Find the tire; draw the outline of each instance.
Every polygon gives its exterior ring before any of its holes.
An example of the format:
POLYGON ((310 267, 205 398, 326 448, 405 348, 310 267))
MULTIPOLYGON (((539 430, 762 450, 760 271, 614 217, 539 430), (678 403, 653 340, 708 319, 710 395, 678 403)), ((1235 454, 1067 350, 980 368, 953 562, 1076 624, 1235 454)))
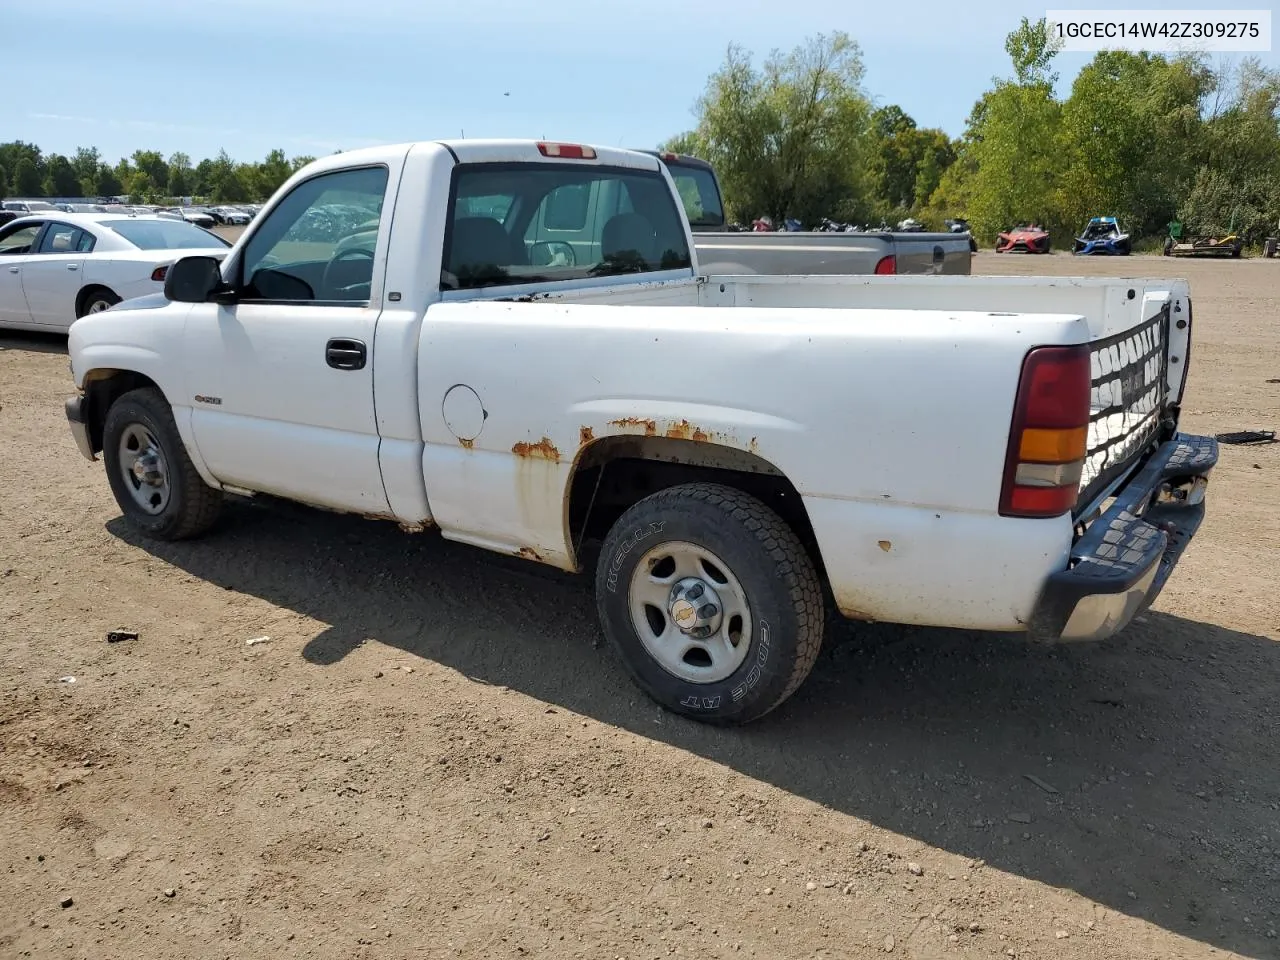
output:
POLYGON ((178 432, 171 410, 161 391, 154 388, 139 388, 121 395, 108 410, 103 430, 103 455, 109 483, 117 503, 128 521, 147 536, 160 540, 173 541, 196 537, 210 529, 218 519, 223 493, 206 484, 195 469, 178 432), (164 482, 151 485, 130 469, 132 462, 142 461, 141 470, 162 478, 164 482), (153 449, 159 453, 158 459, 130 456, 132 450, 149 451, 153 449), (149 496, 152 506, 144 507, 142 500, 149 496))
POLYGON ((82 296, 77 314, 77 319, 106 309, 120 302, 121 298, 109 289, 103 288, 94 288, 82 296))
POLYGON ((825 629, 825 610, 820 581, 808 554, 792 529, 763 502, 734 488, 712 483, 690 483, 661 490, 628 508, 606 536, 597 565, 596 592, 600 623, 635 682, 650 698, 668 710, 712 724, 743 724, 769 713, 793 694, 810 672, 821 650, 825 629), (690 616, 690 630, 713 630, 708 643, 694 638, 675 624, 675 615, 690 616), (668 642, 666 664, 649 649, 662 647, 654 639, 657 627, 668 642), (671 594, 679 585, 694 592, 671 594), (736 621, 737 644, 730 642, 736 621))

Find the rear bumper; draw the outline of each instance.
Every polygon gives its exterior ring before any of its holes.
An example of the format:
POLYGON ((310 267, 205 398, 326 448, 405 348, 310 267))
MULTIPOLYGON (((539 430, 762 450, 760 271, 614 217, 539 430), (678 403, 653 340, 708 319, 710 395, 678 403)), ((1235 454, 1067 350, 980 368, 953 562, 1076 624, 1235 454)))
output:
POLYGON ((97 459, 93 450, 88 425, 88 399, 85 395, 71 396, 65 402, 65 411, 72 435, 81 454, 91 462, 97 459))
POLYGON ((1028 625, 1028 633, 1036 640, 1101 640, 1120 632, 1155 600, 1204 517, 1204 498, 1210 472, 1218 461, 1218 444, 1215 438, 1180 434, 1161 445, 1144 466, 1116 494, 1113 504, 1089 526, 1073 547, 1068 568, 1050 575, 1041 592, 1028 625))

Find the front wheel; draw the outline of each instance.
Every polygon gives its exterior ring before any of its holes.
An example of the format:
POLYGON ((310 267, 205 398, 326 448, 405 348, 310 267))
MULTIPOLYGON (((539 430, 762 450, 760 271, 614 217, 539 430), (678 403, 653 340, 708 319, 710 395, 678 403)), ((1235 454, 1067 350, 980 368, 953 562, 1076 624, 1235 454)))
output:
POLYGON ((746 723, 772 711, 794 693, 812 669, 823 642, 825 618, 822 590, 813 564, 792 528, 761 501, 736 489, 714 483, 691 483, 664 489, 636 503, 623 514, 606 537, 596 569, 597 609, 605 634, 616 647, 628 671, 648 696, 669 710, 711 723, 746 723))
POLYGON ((208 486, 198 474, 185 449, 169 406, 163 395, 156 388, 139 388, 121 395, 108 410, 103 433, 103 456, 112 493, 127 520, 147 536, 170 541, 198 536, 213 526, 220 512, 222 492, 208 486))

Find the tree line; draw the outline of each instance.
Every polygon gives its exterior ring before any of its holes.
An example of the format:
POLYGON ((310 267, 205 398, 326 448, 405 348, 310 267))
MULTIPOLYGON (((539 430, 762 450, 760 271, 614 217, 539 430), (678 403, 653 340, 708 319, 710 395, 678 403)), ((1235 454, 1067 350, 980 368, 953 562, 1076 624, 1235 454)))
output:
POLYGON ((1006 39, 1011 75, 995 78, 970 111, 963 134, 954 140, 938 129, 923 129, 898 105, 875 108, 864 88, 860 47, 847 34, 817 35, 790 52, 774 52, 758 67, 743 49, 733 45, 694 106, 696 126, 661 146, 712 161, 720 177, 730 218, 745 223, 765 213, 778 222, 789 215, 811 226, 822 217, 867 224, 894 223, 911 215, 938 230, 945 218, 965 217, 984 244, 1017 222, 1038 222, 1061 247, 1093 216, 1115 215, 1136 238, 1161 238, 1175 219, 1190 233, 1237 233, 1253 245, 1276 232, 1280 201, 1280 74, 1251 59, 1215 68, 1205 56, 1101 51, 1080 71, 1064 100, 1055 95, 1054 48, 1042 21, 1025 19, 1006 39))
POLYGON ((0 143, 0 196, 29 198, 52 197, 64 198, 129 196, 133 203, 162 202, 181 197, 194 197, 218 203, 248 202, 267 198, 295 171, 315 159, 309 156, 286 157, 283 150, 272 150, 263 161, 254 163, 234 162, 225 151, 194 164, 188 154, 177 152, 166 158, 157 150, 138 150, 114 164, 107 163, 96 148, 81 147, 71 156, 43 152, 37 145, 20 141, 0 143))

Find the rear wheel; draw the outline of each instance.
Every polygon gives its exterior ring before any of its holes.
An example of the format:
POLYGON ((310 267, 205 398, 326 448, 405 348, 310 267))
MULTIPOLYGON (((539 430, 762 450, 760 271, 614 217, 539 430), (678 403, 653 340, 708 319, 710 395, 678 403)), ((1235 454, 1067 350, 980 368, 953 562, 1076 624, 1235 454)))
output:
POLYGON ((796 535, 780 517, 759 500, 733 488, 711 483, 690 483, 662 490, 629 507, 607 535, 597 564, 596 585, 598 611, 602 627, 634 679, 650 698, 669 710, 711 723, 746 723, 771 711, 793 694, 811 670, 822 646, 825 622, 823 596, 816 570, 796 535))
POLYGON ((99 287, 89 289, 81 296, 77 312, 77 318, 101 312, 120 302, 121 298, 109 289, 99 287))
POLYGON ((222 500, 221 491, 209 487, 196 471, 181 440, 170 407, 158 389, 141 387, 121 395, 108 410, 103 433, 103 456, 111 490, 127 520, 146 535, 162 540, 178 540, 198 536, 216 523, 222 500))

